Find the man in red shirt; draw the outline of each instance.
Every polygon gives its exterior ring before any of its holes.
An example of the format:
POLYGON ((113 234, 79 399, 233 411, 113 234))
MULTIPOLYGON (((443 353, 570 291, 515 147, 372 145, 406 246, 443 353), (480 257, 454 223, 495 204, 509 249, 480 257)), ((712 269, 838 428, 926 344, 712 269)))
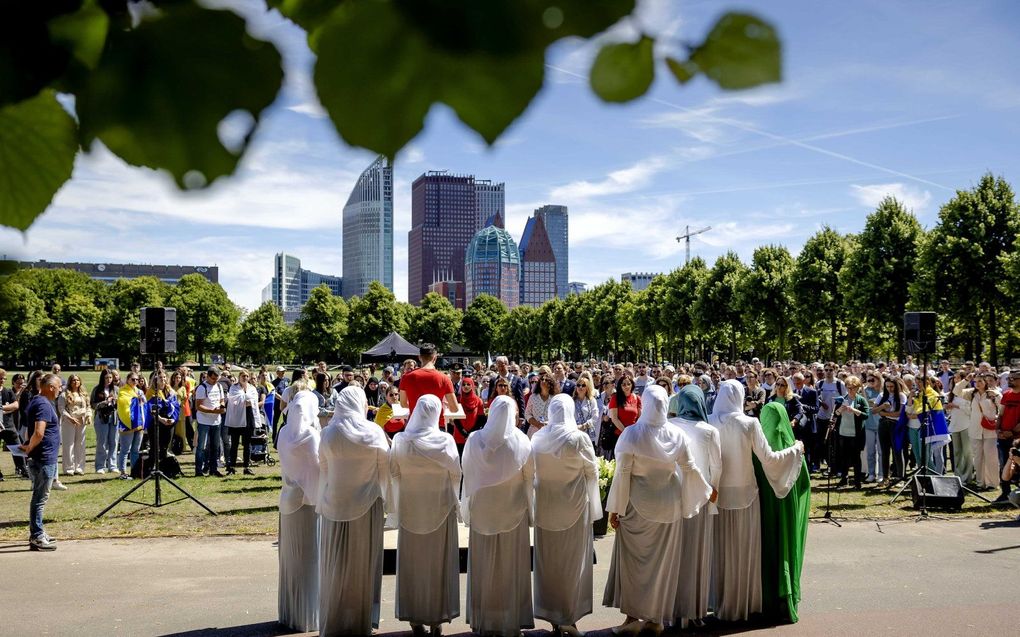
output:
MULTIPOLYGON (((430 343, 425 343, 420 346, 419 358, 422 366, 403 375, 400 380, 400 404, 412 412, 421 396, 428 394, 438 397, 448 411, 453 412, 458 411, 458 404, 451 379, 434 367, 437 356, 436 347, 430 343)), ((444 417, 441 413, 439 423, 441 429, 446 430, 444 417)))
POLYGON ((1002 473, 1005 468, 1010 462, 1010 451, 1016 438, 1020 436, 1020 369, 1015 369, 1010 372, 1008 379, 1009 388, 1004 391, 1001 397, 997 422, 997 442, 1000 476, 1000 486, 1003 493, 996 499, 997 503, 1007 501, 1010 490, 1010 482, 1001 479, 1002 473))

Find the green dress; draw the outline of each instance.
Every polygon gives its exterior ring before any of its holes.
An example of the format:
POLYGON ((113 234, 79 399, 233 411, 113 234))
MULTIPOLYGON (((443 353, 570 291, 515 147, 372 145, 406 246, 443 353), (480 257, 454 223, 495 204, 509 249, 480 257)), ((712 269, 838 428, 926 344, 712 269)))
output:
MULTIPOLYGON (((758 484, 761 514, 762 560, 761 568, 763 612, 765 617, 773 621, 794 623, 798 621, 797 607, 801 598, 800 582, 805 550, 810 501, 810 481, 807 467, 803 460, 800 474, 790 493, 784 499, 777 498, 765 475, 757 458, 753 458, 756 479, 758 484)), ((775 401, 766 404, 761 412, 760 421, 766 438, 775 452, 793 446, 795 439, 783 401, 775 401)))

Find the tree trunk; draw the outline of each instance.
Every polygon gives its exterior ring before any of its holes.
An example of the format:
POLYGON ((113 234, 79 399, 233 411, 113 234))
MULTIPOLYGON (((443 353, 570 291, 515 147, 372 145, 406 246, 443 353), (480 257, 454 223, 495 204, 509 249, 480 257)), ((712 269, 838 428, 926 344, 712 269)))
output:
POLYGON ((997 369, 999 362, 997 342, 998 335, 997 314, 994 301, 990 303, 989 312, 989 322, 990 354, 991 362, 997 369))
POLYGON ((830 330, 831 344, 829 352, 829 360, 836 360, 837 342, 837 321, 834 311, 830 318, 830 330))

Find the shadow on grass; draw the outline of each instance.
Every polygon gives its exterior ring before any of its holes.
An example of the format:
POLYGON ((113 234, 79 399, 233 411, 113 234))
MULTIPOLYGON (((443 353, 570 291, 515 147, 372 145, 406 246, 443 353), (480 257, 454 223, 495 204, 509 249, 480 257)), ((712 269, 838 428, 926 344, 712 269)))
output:
POLYGON ((244 487, 229 489, 221 489, 218 493, 249 493, 262 492, 279 491, 280 487, 277 485, 255 485, 257 486, 244 487))
POLYGON ((5 528, 10 528, 27 527, 29 524, 27 520, 8 520, 0 522, 0 529, 5 528))
POLYGON ((278 505, 275 504, 270 506, 266 506, 245 508, 239 508, 217 511, 218 515, 243 515, 278 511, 278 505))
POLYGON ((192 630, 188 631, 162 634, 161 637, 274 637, 294 634, 294 632, 276 622, 261 622, 263 623, 226 627, 212 627, 192 630))

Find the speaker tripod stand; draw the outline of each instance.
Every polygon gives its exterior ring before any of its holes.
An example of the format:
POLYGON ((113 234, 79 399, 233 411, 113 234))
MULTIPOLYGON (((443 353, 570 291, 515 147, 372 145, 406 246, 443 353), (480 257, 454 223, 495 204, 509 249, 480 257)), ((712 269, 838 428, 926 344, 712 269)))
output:
MULTIPOLYGON (((825 523, 829 523, 841 528, 842 526, 835 516, 833 516, 831 508, 831 495, 832 489, 831 480, 834 469, 833 462, 833 454, 831 451, 827 455, 826 488, 826 498, 824 514, 820 516, 811 516, 808 520, 819 520, 825 523)), ((827 428, 825 439, 826 445, 829 448, 829 440, 831 428, 827 428)))
POLYGON ((151 432, 150 451, 155 449, 152 472, 146 477, 93 518, 98 519, 122 502, 128 502, 152 508, 160 508, 189 498, 212 515, 217 515, 215 512, 163 473, 160 467, 160 456, 159 427, 163 426, 159 421, 157 401, 153 400, 150 406, 150 412, 152 425, 151 432), (155 488, 154 502, 150 503, 130 499, 131 495, 150 481, 154 482, 155 488), (161 483, 164 479, 184 496, 168 501, 163 501, 161 483))

